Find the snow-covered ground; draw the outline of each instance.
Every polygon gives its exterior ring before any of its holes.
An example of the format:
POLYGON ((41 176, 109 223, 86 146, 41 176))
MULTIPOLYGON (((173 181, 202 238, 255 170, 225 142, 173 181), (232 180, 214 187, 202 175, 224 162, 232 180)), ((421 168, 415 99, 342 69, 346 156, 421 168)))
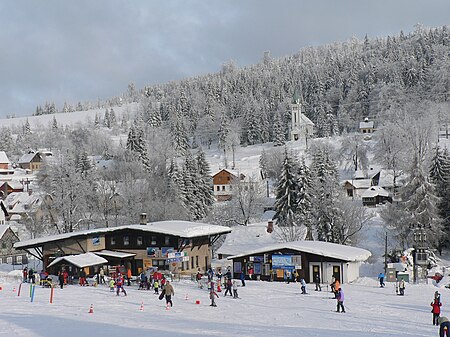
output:
MULTIPOLYGON (((93 287, 68 286, 64 289, 55 288, 53 303, 49 303, 50 292, 48 288, 36 287, 34 302, 30 302, 29 285, 22 286, 21 297, 17 296, 18 284, 14 280, 2 278, 0 295, 0 335, 33 337, 38 336, 54 337, 65 336, 191 336, 321 336, 436 336, 438 329, 432 325, 432 317, 430 303, 436 288, 431 284, 407 285, 405 297, 397 296, 393 284, 387 283, 386 288, 379 288, 374 278, 363 278, 353 284, 344 284, 346 314, 336 312, 336 302, 325 287, 322 292, 315 292, 310 284, 307 295, 301 295, 299 283, 286 284, 257 281, 248 281, 246 287, 238 287, 240 299, 220 296, 216 301, 218 307, 210 307, 207 290, 198 289, 192 281, 173 282, 175 292, 173 308, 167 311, 164 300, 160 301, 152 291, 137 290, 137 286, 126 287, 129 296, 118 297, 105 286, 93 287), (95 313, 88 313, 91 303, 95 313), (145 310, 139 310, 142 302, 145 310)), ((441 288, 444 316, 450 309, 450 289, 441 288)))

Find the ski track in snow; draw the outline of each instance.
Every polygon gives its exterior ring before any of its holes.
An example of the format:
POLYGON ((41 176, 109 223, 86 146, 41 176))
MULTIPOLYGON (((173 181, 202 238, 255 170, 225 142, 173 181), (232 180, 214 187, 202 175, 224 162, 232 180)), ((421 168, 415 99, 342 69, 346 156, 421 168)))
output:
MULTIPOLYGON (((117 296, 105 286, 93 287, 68 286, 64 289, 55 288, 54 303, 49 303, 50 289, 36 286, 34 303, 30 303, 29 286, 25 284, 22 288, 20 297, 12 290, 14 286, 18 289, 18 283, 3 283, 0 293, 0 336, 54 337, 59 336, 153 336, 228 336, 232 335, 247 336, 337 336, 341 337, 372 336, 437 336, 437 328, 431 325, 430 303, 436 288, 432 284, 408 285, 404 297, 396 295, 393 285, 388 283, 385 288, 379 288, 375 279, 365 278, 354 284, 344 284, 346 314, 336 312, 336 302, 324 285, 322 293, 314 291, 314 285, 308 285, 308 295, 300 294, 300 283, 277 283, 248 281, 246 287, 238 287, 240 299, 223 296, 224 292, 219 293, 215 309, 209 306, 210 302, 207 290, 199 290, 192 281, 173 282, 175 292, 173 308, 166 310, 164 299, 160 301, 152 291, 138 291, 136 285, 126 288, 128 296, 117 296), (88 313, 91 303, 94 307, 94 314, 88 313), (144 311, 139 310, 143 301, 144 311), (198 298, 200 305, 194 304, 198 298)), ((441 288, 444 316, 450 299, 450 290, 441 288)))

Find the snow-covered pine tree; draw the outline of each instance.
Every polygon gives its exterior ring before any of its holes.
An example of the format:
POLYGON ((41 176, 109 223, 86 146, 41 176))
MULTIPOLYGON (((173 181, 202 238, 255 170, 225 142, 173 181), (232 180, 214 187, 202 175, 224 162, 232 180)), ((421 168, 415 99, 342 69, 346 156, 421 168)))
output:
POLYGON ((305 162, 304 158, 302 158, 299 166, 297 175, 298 187, 297 196, 298 200, 297 205, 296 214, 299 224, 304 225, 307 229, 307 233, 306 238, 313 241, 313 219, 311 215, 312 209, 312 180, 311 173, 308 167, 305 162))
POLYGON ((280 110, 279 110, 274 113, 273 138, 274 146, 284 146, 285 144, 285 135, 283 123, 280 110))
POLYGON ((311 171, 313 179, 313 212, 316 232, 318 241, 337 242, 336 231, 335 233, 334 222, 339 212, 336 206, 336 199, 338 195, 338 177, 336 167, 330 155, 330 149, 323 144, 313 150, 311 167, 311 171))
POLYGON ((279 226, 289 227, 297 225, 296 220, 296 213, 298 205, 298 167, 292 154, 288 153, 287 147, 285 148, 284 159, 282 166, 276 191, 276 200, 274 209, 276 213, 273 219, 276 219, 279 226))
POLYGON ((117 118, 115 112, 113 108, 111 108, 109 114, 109 125, 110 123, 109 127, 112 128, 117 124, 117 118))
POLYGON ((28 136, 32 134, 31 127, 28 119, 27 117, 25 124, 23 128, 23 134, 26 136, 28 136))
POLYGON ((437 205, 437 210, 439 215, 442 220, 442 227, 444 234, 440 240, 438 248, 450 246, 450 157, 447 148, 442 149, 438 146, 436 146, 431 163, 430 172, 430 178, 436 188, 436 194, 440 199, 437 205))
POLYGON ((98 115, 96 112, 94 122, 94 128, 98 129, 100 126, 100 120, 98 115))
POLYGON ((210 168, 208 163, 206 159, 205 153, 201 150, 199 150, 196 157, 197 165, 198 181, 197 186, 201 203, 203 218, 207 215, 210 209, 214 202, 214 196, 213 192, 211 188, 212 184, 212 179, 210 173, 210 168))
POLYGON ((411 173, 407 182, 401 189, 402 198, 403 202, 402 205, 406 211, 410 214, 410 221, 412 226, 423 226, 429 229, 428 234, 428 243, 434 247, 438 247, 443 234, 442 230, 441 221, 438 212, 437 206, 441 199, 436 194, 434 184, 429 181, 428 175, 424 173, 420 167, 416 167, 416 169, 411 171, 411 173))
POLYGON ((111 127, 109 111, 107 107, 104 113, 103 124, 104 127, 110 128, 111 127))
POLYGON ((14 143, 12 136, 11 129, 7 127, 2 127, 0 130, 0 150, 5 151, 8 156, 12 154, 14 143))
POLYGON ((58 129, 58 124, 55 116, 53 116, 52 125, 52 129, 54 130, 58 129))
POLYGON ((144 132, 140 126, 140 123, 135 120, 129 131, 127 141, 126 148, 130 151, 138 155, 139 160, 144 166, 147 170, 150 169, 145 138, 144 137, 144 132))

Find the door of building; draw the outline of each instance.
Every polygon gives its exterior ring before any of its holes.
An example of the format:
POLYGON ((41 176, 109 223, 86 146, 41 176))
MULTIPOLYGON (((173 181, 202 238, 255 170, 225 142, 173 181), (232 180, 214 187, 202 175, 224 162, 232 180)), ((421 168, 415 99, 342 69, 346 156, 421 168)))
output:
POLYGON ((320 270, 320 266, 318 265, 313 265, 313 273, 311 282, 312 280, 314 283, 318 276, 320 281, 321 279, 320 270))
POLYGON ((341 281, 341 279, 340 266, 338 266, 334 265, 333 268, 333 275, 334 279, 339 281, 340 283, 341 281))

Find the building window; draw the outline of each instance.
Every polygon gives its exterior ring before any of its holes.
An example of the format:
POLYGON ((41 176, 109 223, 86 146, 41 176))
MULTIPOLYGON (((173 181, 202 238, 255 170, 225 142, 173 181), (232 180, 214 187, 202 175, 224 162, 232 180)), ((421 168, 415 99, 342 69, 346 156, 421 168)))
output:
POLYGON ((142 246, 143 244, 143 240, 142 236, 138 236, 137 239, 137 244, 138 246, 142 246))
POLYGON ((353 189, 347 189, 347 193, 348 197, 353 197, 353 189))
POLYGON ((230 176, 228 176, 227 179, 227 181, 230 181, 230 176))
POLYGON ((199 267, 199 258, 200 257, 196 256, 196 267, 199 267))
POLYGON ((225 186, 222 186, 222 191, 225 191, 225 186))
POLYGON ((165 245, 168 246, 170 245, 170 237, 169 236, 165 236, 165 245))
POLYGON ((194 258, 195 257, 191 256, 191 269, 194 269, 194 258))
POLYGON ((111 245, 115 245, 116 243, 115 237, 111 237, 110 239, 110 243, 111 245))
POLYGON ((151 244, 152 246, 156 245, 157 242, 156 237, 157 236, 152 236, 151 239, 151 244))
POLYGON ((7 257, 6 260, 7 265, 8 264, 12 264, 13 260, 12 257, 7 257))
POLYGON ((217 186, 216 189, 218 191, 220 191, 220 186, 217 186))
POLYGON ((16 259, 16 263, 18 264, 22 264, 22 256, 17 256, 16 259))
POLYGON ((129 236, 124 236, 123 239, 123 244, 126 246, 130 245, 129 244, 129 236))

